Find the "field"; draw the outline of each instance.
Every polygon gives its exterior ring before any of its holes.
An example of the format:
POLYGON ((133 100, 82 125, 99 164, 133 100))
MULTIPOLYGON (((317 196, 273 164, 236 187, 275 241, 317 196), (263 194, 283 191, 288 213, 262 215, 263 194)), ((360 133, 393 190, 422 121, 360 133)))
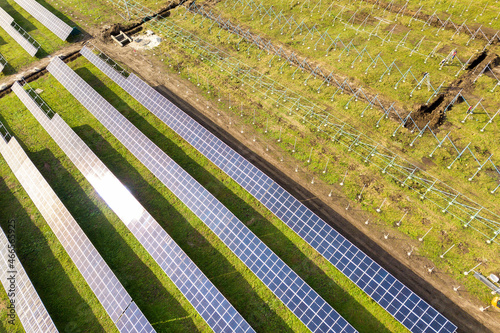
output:
MULTIPOLYGON (((498 140, 500 101, 499 47, 497 4, 482 0, 467 8, 468 2, 421 1, 419 5, 381 4, 370 1, 353 2, 299 1, 199 1, 182 5, 152 20, 139 20, 167 7, 172 2, 128 1, 130 22, 123 4, 61 0, 46 3, 67 22, 74 22, 96 44, 123 67, 138 74, 163 92, 168 91, 185 101, 220 131, 287 176, 282 182, 308 192, 312 201, 327 205, 397 260, 488 329, 497 329, 498 310, 479 311, 492 299, 488 289, 466 272, 477 265, 484 276, 500 273, 498 256, 500 160, 494 155, 500 148, 498 140), (151 50, 116 47, 104 32, 114 23, 137 25, 164 37, 160 46, 151 50), (466 18, 469 30, 482 29, 478 39, 456 29, 466 18), (435 10, 441 21, 425 25, 435 10), (453 61, 443 61, 454 50, 459 51, 453 61)), ((252 326, 257 332, 308 331, 305 327, 228 248, 101 125, 48 73, 29 84, 44 91, 40 94, 126 186, 252 326)), ((212 331, 200 316, 31 115, 13 93, 0 97, 0 120, 17 139, 157 331, 162 332, 212 331)), ((67 63, 136 126, 224 204, 300 276, 360 332, 404 332, 408 331, 255 199, 82 57, 67 63)), ((8 219, 15 219, 20 259, 60 332, 115 331, 117 329, 6 164, 0 159, 0 223, 5 231, 8 219)), ((0 6, 31 28, 27 31, 44 46, 40 59, 82 39, 83 34, 66 43, 59 40, 12 1, 0 1, 0 6)), ((0 79, 37 63, 0 31, 0 53, 13 60, 0 79)), ((19 323, 14 329, 5 323, 7 294, 0 289, 0 332, 24 331, 19 323)), ((331 224, 347 232, 341 221, 331 224)))
MULTIPOLYGON (((143 204, 212 281, 237 307, 256 329, 269 332, 293 330, 300 331, 306 329, 252 273, 189 211, 138 162, 128 155, 123 147, 68 93, 61 95, 63 88, 50 76, 33 82, 32 87, 43 89, 42 96, 68 123, 140 200, 143 204)), ((15 96, 11 95, 2 100, 2 109, 12 111, 1 115, 1 120, 29 151, 29 155, 127 289, 158 331, 176 331, 209 330, 204 322, 108 207, 97 196, 90 186, 15 96)), ((351 322, 367 331, 404 331, 401 326, 336 270, 260 205, 247 193, 169 130, 94 67, 81 58, 71 66, 158 145, 225 204, 314 288, 351 322)), ((90 327, 94 330, 112 331, 113 326, 68 257, 11 173, 4 162, 2 166, 3 190, 18 188, 7 200, 2 200, 2 216, 17 219, 19 244, 25 244, 18 251, 22 262, 28 262, 32 253, 37 252, 37 265, 29 265, 26 269, 45 302, 50 313, 59 313, 54 319, 57 326, 90 327), (28 207, 30 214, 25 214, 21 207, 28 207), (45 274, 55 277, 49 280, 45 274), (80 300, 77 305, 73 297, 80 300)))

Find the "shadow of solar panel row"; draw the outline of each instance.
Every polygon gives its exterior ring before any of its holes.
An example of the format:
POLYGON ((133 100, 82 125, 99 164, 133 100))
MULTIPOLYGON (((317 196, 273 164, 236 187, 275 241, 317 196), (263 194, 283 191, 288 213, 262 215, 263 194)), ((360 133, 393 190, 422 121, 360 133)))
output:
POLYGON ((25 10, 32 16, 62 40, 66 40, 73 30, 74 29, 64 22, 46 8, 34 0, 13 0, 25 10))
MULTIPOLYGON (((82 230, 43 177, 30 160, 14 137, 7 144, 4 140, 0 140, 0 152, 16 177, 25 190, 80 272, 112 320, 116 323, 133 301, 82 230)), ((135 332, 155 332, 149 324, 145 328, 135 332)))
POLYGON ((7 62, 5 58, 4 58, 2 54, 0 54, 0 73, 1 73, 7 64, 7 62))
POLYGON ((216 234, 275 295, 313 332, 355 332, 354 328, 261 241, 233 214, 209 192, 177 164, 95 91, 80 77, 58 58, 54 58, 46 69, 85 107, 139 160, 175 195, 216 234))
POLYGON ((27 32, 22 29, 7 12, 0 7, 0 26, 21 46, 29 53, 32 57, 35 56, 39 49, 39 45, 27 32))
MULTIPOLYGON (((104 200, 114 211, 193 306, 215 332, 253 332, 252 328, 218 290, 195 264, 124 186, 98 158, 79 136, 69 127, 59 115, 51 111, 54 116, 50 119, 30 95, 19 83, 15 82, 12 89, 24 104, 104 200)), ((30 94, 36 94, 33 90, 30 94)))
POLYGON ((412 332, 455 332, 456 326, 390 274, 384 269, 341 235, 304 205, 251 163, 228 146, 147 84, 132 73, 126 78, 116 71, 88 48, 84 47, 80 53, 85 57, 167 125, 249 192, 294 231, 365 292, 412 332))
MULTIPOLYGON (((26 333, 53 333, 58 332, 54 324, 42 302, 18 258, 7 237, 0 228, 0 281, 4 288, 9 298, 14 300, 15 317, 19 318, 26 333), (14 280, 10 279, 14 276, 14 280), (9 293, 13 295, 9 297, 9 293)), ((8 307, 11 302, 7 301, 8 307)), ((8 313, 11 311, 7 308, 8 313)), ((8 316, 5 320, 9 320, 8 316)))

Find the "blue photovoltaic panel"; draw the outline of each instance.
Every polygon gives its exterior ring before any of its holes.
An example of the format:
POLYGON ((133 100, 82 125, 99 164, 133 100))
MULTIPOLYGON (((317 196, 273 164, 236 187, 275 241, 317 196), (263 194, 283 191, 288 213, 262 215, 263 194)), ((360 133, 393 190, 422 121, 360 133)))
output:
POLYGON ((98 158, 79 136, 68 126, 57 113, 50 119, 37 103, 16 81, 11 88, 39 122, 104 200, 119 217, 194 307, 215 332, 237 331, 242 332, 253 332, 251 327, 194 263, 124 186, 98 158))
POLYGON ((20 26, 15 23, 13 18, 6 12, 0 7, 0 26, 20 45, 29 53, 32 57, 35 56, 38 51, 39 47, 32 44, 29 40, 24 37, 26 36, 34 41, 34 39, 25 32, 20 26))
MULTIPOLYGON (((12 247, 6 235, 0 230, 0 281, 8 295, 12 294, 7 302, 9 307, 11 298, 15 307, 15 319, 19 318, 26 333, 54 333, 58 332, 54 324, 42 302, 24 269, 16 254, 14 253, 15 247, 12 247), (8 279, 14 277, 14 280, 8 279)), ((8 322, 4 325, 10 325, 8 322)))
POLYGON ((135 75, 131 74, 125 78, 85 46, 80 52, 85 57, 178 134, 249 192, 316 250, 412 332, 455 332, 456 326, 448 320, 369 257, 346 239, 294 197, 256 167, 232 149, 135 75))
MULTIPOLYGON (((19 181, 66 251, 112 320, 116 323, 131 303, 132 299, 92 244, 78 224, 25 153, 15 138, 13 136, 7 144, 5 140, 0 140, 0 152, 16 177, 19 181)), ((135 332, 155 332, 150 324, 144 330, 141 323, 141 329, 135 332)))
POLYGON ((68 25, 51 12, 46 8, 34 0, 14 0, 14 1, 41 23, 62 40, 66 40, 73 30, 73 28, 68 25))
POLYGON ((356 332, 354 328, 343 318, 262 242, 233 214, 209 192, 177 164, 95 91, 80 77, 58 58, 54 58, 46 69, 85 107, 139 160, 173 193, 216 234, 275 295, 313 332, 356 332))

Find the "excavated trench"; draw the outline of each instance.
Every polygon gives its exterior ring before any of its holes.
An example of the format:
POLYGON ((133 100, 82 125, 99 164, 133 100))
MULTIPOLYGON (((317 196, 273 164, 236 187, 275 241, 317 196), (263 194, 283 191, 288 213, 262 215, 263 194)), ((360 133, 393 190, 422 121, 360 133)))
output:
MULTIPOLYGON (((23 77, 24 81, 28 83, 34 81, 43 76, 47 73, 46 67, 44 67, 44 68, 38 71, 34 72, 32 72, 23 77)), ((80 52, 81 48, 79 48, 79 49, 68 54, 61 56, 61 59, 66 63, 70 62, 80 57, 80 52)), ((1 98, 10 93, 11 91, 12 84, 8 84, 1 92, 0 90, 0 98, 1 98)))

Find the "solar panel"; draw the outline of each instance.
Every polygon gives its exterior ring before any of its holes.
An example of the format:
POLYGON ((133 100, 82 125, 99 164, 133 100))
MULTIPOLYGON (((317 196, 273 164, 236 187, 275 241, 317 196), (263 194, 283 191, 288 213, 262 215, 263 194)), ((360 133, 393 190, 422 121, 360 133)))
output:
POLYGON ((7 62, 3 56, 4 55, 0 54, 0 73, 2 72, 5 67, 7 63, 7 62))
POLYGON ((15 315, 20 320, 26 333, 47 333, 58 332, 54 324, 30 280, 17 256, 6 235, 0 230, 0 281, 9 297, 15 302, 11 303, 8 301, 9 308, 14 303, 15 315), (14 277, 16 283, 12 283, 12 277, 14 277))
POLYGON ((19 26, 9 14, 0 7, 0 26, 20 45, 27 51, 32 57, 36 55, 40 47, 39 45, 23 28, 19 26))
POLYGON ((170 278, 203 318, 215 332, 235 331, 246 332, 254 332, 250 326, 237 311, 224 297, 195 264, 122 184, 59 115, 49 110, 50 119, 39 105, 41 99, 33 90, 28 92, 16 81, 11 88, 19 98, 100 195, 103 199, 115 212, 170 278))
POLYGON ((62 40, 66 40, 73 30, 74 29, 60 19, 46 8, 34 0, 13 0, 20 6, 62 40))
MULTIPOLYGON (((0 152, 13 172, 68 254, 112 320, 116 323, 121 316, 132 302, 131 298, 82 230, 29 158, 13 136, 8 143, 0 139, 0 152)), ((147 332, 155 332, 149 324, 147 332)))
POLYGON ((175 195, 219 237, 223 242, 312 332, 355 332, 354 328, 261 241, 219 201, 141 132, 93 89, 80 77, 58 58, 54 58, 47 67, 48 71, 86 108, 138 159, 175 195))
POLYGON ((131 74, 125 78, 85 46, 80 53, 101 70, 150 111, 250 193, 338 269, 406 327, 413 332, 455 332, 456 326, 448 320, 369 257, 346 239, 304 205, 251 163, 236 152, 135 75, 131 74))

